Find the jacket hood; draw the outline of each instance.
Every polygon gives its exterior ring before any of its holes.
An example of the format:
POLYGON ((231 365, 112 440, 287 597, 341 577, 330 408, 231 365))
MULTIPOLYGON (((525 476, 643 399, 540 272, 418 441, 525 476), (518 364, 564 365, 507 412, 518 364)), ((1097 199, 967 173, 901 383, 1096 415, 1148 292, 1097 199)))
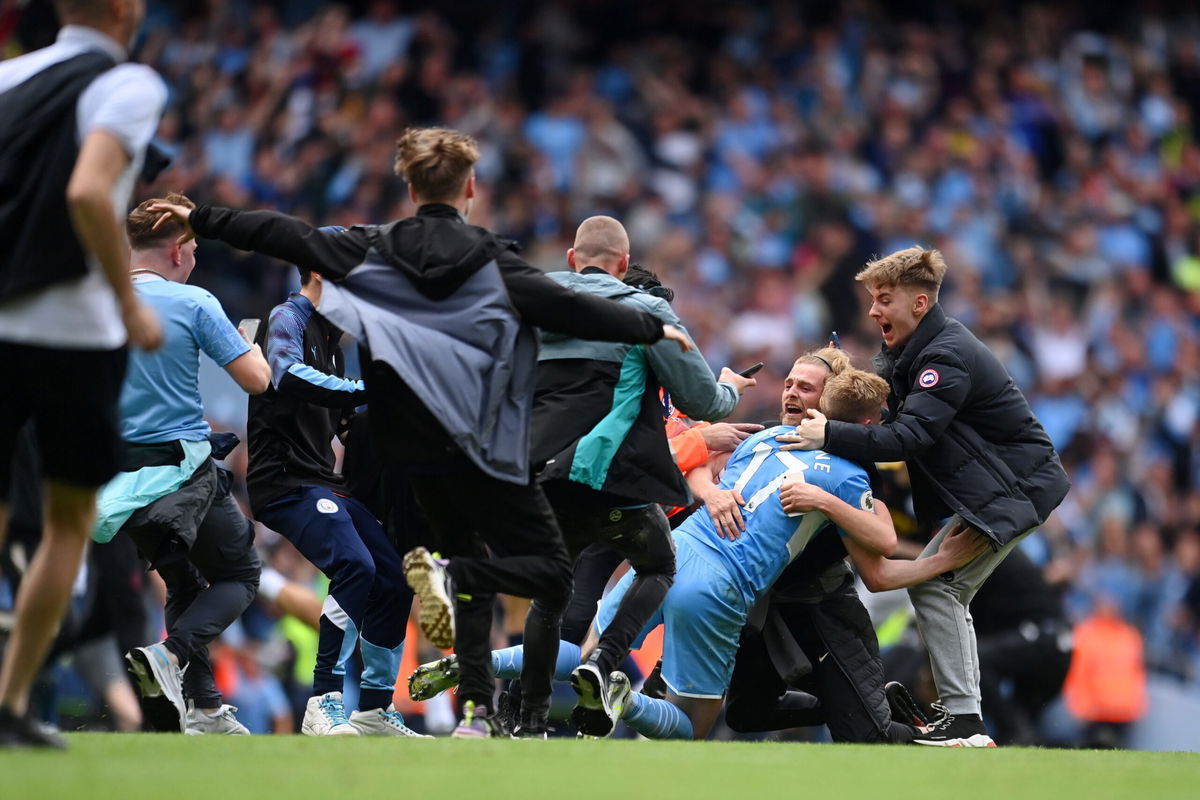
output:
POLYGON ((435 300, 442 300, 456 292, 466 280, 506 249, 516 249, 516 245, 481 227, 467 224, 453 207, 435 204, 420 207, 417 215, 369 230, 371 244, 383 261, 399 270, 423 296, 435 300))

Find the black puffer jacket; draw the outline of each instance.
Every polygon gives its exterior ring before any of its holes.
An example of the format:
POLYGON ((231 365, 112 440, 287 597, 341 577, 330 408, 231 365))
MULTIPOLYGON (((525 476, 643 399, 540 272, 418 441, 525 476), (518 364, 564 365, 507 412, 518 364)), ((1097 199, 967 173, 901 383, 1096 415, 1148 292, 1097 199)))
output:
POLYGON ((935 305, 919 324, 910 341, 898 352, 885 349, 876 360, 876 369, 891 381, 888 420, 877 427, 829 421, 824 450, 853 460, 906 461, 910 471, 917 514, 924 521, 934 521, 956 512, 1000 546, 1044 522, 1069 491, 1069 481, 1048 436, 1000 361, 968 329, 935 305))

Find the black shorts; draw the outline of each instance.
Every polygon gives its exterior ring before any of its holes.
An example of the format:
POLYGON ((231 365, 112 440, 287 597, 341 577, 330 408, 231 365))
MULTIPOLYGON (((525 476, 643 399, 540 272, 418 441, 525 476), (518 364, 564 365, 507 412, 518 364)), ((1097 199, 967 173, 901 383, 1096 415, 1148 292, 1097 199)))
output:
POLYGON ((123 450, 118 404, 126 366, 126 349, 106 350, 69 350, 0 342, 0 361, 6 373, 0 384, 0 497, 7 497, 13 472, 27 467, 13 461, 17 438, 23 426, 32 420, 34 437, 42 462, 41 475, 50 481, 86 488, 99 488, 118 472, 123 450))

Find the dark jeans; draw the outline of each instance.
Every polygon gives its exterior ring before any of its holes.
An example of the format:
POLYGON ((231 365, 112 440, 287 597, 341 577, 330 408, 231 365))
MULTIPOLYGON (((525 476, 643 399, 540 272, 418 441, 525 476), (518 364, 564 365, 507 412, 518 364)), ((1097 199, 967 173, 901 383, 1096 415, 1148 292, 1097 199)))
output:
POLYGON ((811 663, 812 671, 794 686, 789 686, 777 671, 762 632, 750 626, 744 629, 728 694, 726 722, 736 732, 769 731, 826 724, 834 741, 867 743, 910 742, 917 730, 891 718, 883 688, 883 671, 877 640, 869 617, 851 584, 813 603, 795 602, 775 603, 772 607, 811 663))
MULTIPOLYGON (((573 555, 588 552, 589 546, 600 545, 608 547, 612 555, 592 550, 591 563, 583 565, 584 595, 577 586, 572 595, 573 617, 582 616, 582 605, 590 604, 591 616, 595 614, 597 600, 613 570, 602 578, 598 569, 612 562, 613 557, 628 560, 636 575, 611 622, 600 637, 595 658, 604 675, 616 669, 628 654, 630 646, 662 603, 673 582, 675 570, 674 545, 668 521, 660 506, 653 504, 630 508, 628 501, 566 481, 551 481, 543 485, 561 528, 569 551, 573 555), (576 591, 581 595, 577 606, 574 600, 576 591)), ((577 635, 577 623, 574 618, 568 634, 577 635)), ((576 576, 581 573, 576 559, 576 576)))
POLYGON ((131 537, 167 586, 165 617, 168 636, 164 644, 187 668, 183 680, 184 696, 201 708, 218 707, 223 700, 215 685, 207 645, 239 617, 256 595, 261 566, 254 544, 253 526, 227 491, 223 480, 223 489, 200 525, 195 542, 189 550, 174 536, 164 539, 142 529, 131 537))
POLYGON ((522 673, 523 708, 531 715, 543 715, 548 712, 552 678, 559 640, 559 623, 570 593, 570 563, 557 522, 539 485, 517 485, 490 477, 472 465, 463 464, 434 474, 409 472, 410 482, 432 530, 437 550, 451 561, 448 568, 457 595, 455 651, 460 665, 459 699, 493 709, 494 679, 490 654, 490 637, 495 593, 534 599, 524 630, 525 658, 522 673))
POLYGON ((561 623, 561 639, 576 644, 582 644, 597 613, 599 602, 612 575, 624 560, 625 556, 607 544, 596 543, 588 546, 579 554, 574 564, 572 595, 561 623))

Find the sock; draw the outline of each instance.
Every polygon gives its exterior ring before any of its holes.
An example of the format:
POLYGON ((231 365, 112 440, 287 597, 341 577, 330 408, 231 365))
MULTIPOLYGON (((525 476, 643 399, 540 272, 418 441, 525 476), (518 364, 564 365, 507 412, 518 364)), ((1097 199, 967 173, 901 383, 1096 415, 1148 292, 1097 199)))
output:
MULTIPOLYGON (((518 646, 492 651, 492 664, 494 673, 498 678, 510 680, 520 678, 524 655, 523 646, 518 646)), ((554 679, 560 681, 568 680, 572 671, 580 664, 580 646, 569 642, 560 642, 555 667, 554 679)))
POLYGON ((632 693, 622 719, 632 730, 650 739, 692 739, 694 735, 690 719, 682 710, 667 701, 648 697, 639 693, 632 693))

